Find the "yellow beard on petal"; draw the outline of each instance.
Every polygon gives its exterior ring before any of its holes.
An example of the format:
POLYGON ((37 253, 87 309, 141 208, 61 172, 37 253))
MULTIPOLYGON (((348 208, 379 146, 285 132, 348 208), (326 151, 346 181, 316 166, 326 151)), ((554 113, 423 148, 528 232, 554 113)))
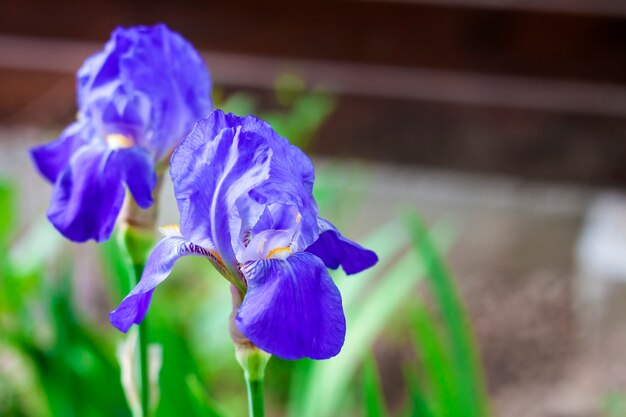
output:
POLYGON ((178 224, 168 224, 170 225, 161 226, 157 229, 165 236, 174 236, 181 237, 182 235, 180 231, 180 228, 178 224))
POLYGON ((283 260, 287 258, 292 252, 291 248, 287 246, 288 247, 281 247, 273 249, 267 254, 266 259, 278 259, 283 260))
POLYGON ((113 149, 128 148, 133 146, 134 144, 132 140, 126 136, 119 134, 110 134, 105 136, 105 140, 108 146, 113 149))

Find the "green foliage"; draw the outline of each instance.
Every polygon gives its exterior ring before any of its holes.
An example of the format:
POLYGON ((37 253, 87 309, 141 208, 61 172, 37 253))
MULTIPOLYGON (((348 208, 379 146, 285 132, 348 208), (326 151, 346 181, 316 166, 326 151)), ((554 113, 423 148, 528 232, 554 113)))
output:
POLYGON ((271 124, 274 129, 282 136, 289 139, 292 144, 304 149, 308 147, 314 134, 335 108, 335 99, 329 94, 319 90, 307 90, 304 80, 296 74, 290 73, 283 73, 276 79, 275 98, 278 105, 275 110, 267 111, 260 108, 259 100, 250 94, 238 92, 225 99, 219 91, 213 96, 217 108, 240 115, 253 114, 271 124))
POLYGON ((626 417, 626 394, 618 392, 613 392, 606 395, 603 402, 602 407, 602 416, 607 417, 626 417))
POLYGON ((17 210, 16 206, 17 202, 17 191, 13 185, 9 182, 4 180, 0 180, 0 249, 2 249, 2 253, 6 253, 5 249, 7 248, 9 240, 17 223, 17 210))
POLYGON ((210 398, 210 395, 206 391, 197 377, 193 375, 188 375, 185 381, 191 398, 191 404, 194 410, 194 415, 201 417, 223 417, 225 416, 216 402, 210 398))
MULTIPOLYGON (((479 365, 467 318, 450 277, 435 246, 445 250, 454 242, 455 230, 444 219, 427 230, 417 217, 409 215, 404 223, 394 221, 379 228, 361 242, 375 250, 381 259, 379 265, 353 278, 338 270, 332 273, 343 295, 349 333, 344 348, 338 357, 325 362, 271 360, 267 372, 268 409, 286 403, 289 416, 327 416, 350 415, 357 408, 366 416, 390 416, 381 393, 382 387, 370 348, 395 322, 407 328, 417 361, 405 362, 406 410, 409 416, 486 416, 488 411, 479 365), (423 298, 425 284, 433 295, 432 306, 423 298)), ((78 311, 69 268, 71 257, 64 253, 62 239, 45 223, 35 225, 12 245, 11 255, 6 259, 2 284, 0 356, 9 354, 26 380, 18 384, 11 375, 0 374, 0 411, 6 416, 130 416, 119 382, 119 368, 115 356, 116 344, 124 338, 104 324, 94 323, 78 311), (46 249, 33 254, 31 248, 35 245, 46 249), (24 393, 20 387, 28 386, 28 402, 24 393)), ((245 414, 245 387, 228 338, 226 321, 229 309, 226 284, 203 263, 188 260, 176 267, 173 278, 154 296, 168 299, 155 302, 151 311, 151 340, 163 346, 164 360, 160 381, 161 398, 156 417, 174 415, 234 417, 245 414)), ((116 245, 110 242, 100 246, 107 283, 107 297, 117 303, 128 289, 127 267, 116 245)), ((337 176, 323 172, 317 190, 320 206, 340 215, 333 207, 351 206, 346 201, 361 201, 366 190, 357 188, 351 193, 343 193, 327 184, 337 176)))
POLYGON ((362 380, 363 378, 363 388, 365 411, 363 416, 370 417, 385 417, 387 414, 385 407, 384 399, 382 393, 381 384, 376 367, 376 363, 372 357, 368 357, 364 366, 362 380))
MULTIPOLYGON (((267 365, 265 386, 268 414, 297 417, 380 416, 442 417, 447 416, 487 416, 489 411, 479 361, 468 318, 441 256, 453 243, 457 232, 445 218, 427 229, 413 213, 403 221, 395 220, 380 226, 359 242, 378 253, 380 264, 351 278, 339 270, 331 273, 342 294, 348 331, 344 348, 337 357, 326 361, 284 361, 273 357, 267 365), (401 339, 406 354, 401 357, 404 376, 396 381, 381 380, 372 346, 386 343, 395 338, 401 339), (390 413, 382 394, 384 385, 406 393, 402 413, 390 413)), ((110 327, 104 318, 93 318, 78 303, 82 295, 75 290, 78 279, 69 246, 42 217, 17 237, 17 192, 10 183, 0 181, 0 322, 0 415, 9 417, 54 416, 121 417, 130 416, 121 386, 116 350, 125 337, 110 327)), ((150 341, 163 347, 163 364, 159 380, 160 400, 155 416, 239 417, 246 414, 245 384, 228 333, 230 298, 226 281, 201 259, 186 258, 178 262, 170 278, 155 293, 149 316, 150 341)), ((336 100, 322 92, 305 91, 305 82, 296 75, 286 74, 277 79, 274 110, 262 112, 255 96, 239 93, 215 100, 220 108, 240 114, 253 113, 269 121, 279 133, 304 148, 334 108, 336 100)), ((332 222, 345 227, 357 218, 368 191, 365 170, 330 165, 318 170, 315 194, 321 213, 330 213, 332 222)), ((125 256, 113 238, 98 247, 99 258, 94 258, 93 271, 100 271, 104 279, 100 300, 114 307, 130 289, 131 278, 125 256)))
MULTIPOLYGON (((373 343, 396 317, 401 306, 413 303, 417 285, 422 281, 426 272, 425 266, 414 251, 407 251, 408 237, 400 223, 394 222, 380 229, 364 241, 364 245, 376 251, 380 259, 379 264, 373 268, 362 273, 356 278, 351 278, 336 270, 333 275, 343 295, 348 330, 345 343, 341 353, 335 358, 326 361, 306 363, 307 371, 299 372, 300 378, 295 378, 292 385, 298 387, 290 405, 289 416, 338 416, 346 405, 345 399, 359 367, 367 356, 373 343)), ((440 223, 433 227, 433 234, 443 247, 449 247, 453 239, 452 229, 445 223, 440 223)))
MULTIPOLYGON (((49 269, 49 259, 62 257, 60 240, 48 224, 37 224, 24 235, 20 237, 4 260, 0 294, 2 299, 0 311, 0 364, 13 363, 15 368, 9 373, 0 372, 0 408, 0 414, 8 416, 98 416, 102 415, 119 416, 128 415, 119 382, 119 372, 113 350, 92 327, 85 326, 76 311, 73 289, 68 269, 64 267, 49 269), (17 374, 22 379, 22 383, 28 387, 27 398, 13 382, 17 374)), ((3 240, 8 241, 11 237, 4 235, 3 240)), ((9 206, 15 205, 15 201, 9 201, 9 206)), ((7 205, 3 205, 5 214, 7 205)))
POLYGON ((406 225, 412 239, 413 246, 419 254, 427 271, 428 284, 445 323, 440 329, 434 327, 434 320, 418 300, 414 305, 415 313, 414 340, 417 352, 421 355, 428 378, 433 404, 446 406, 432 414, 443 416, 484 416, 488 414, 488 407, 480 363, 468 318, 453 281, 426 228, 418 216, 411 213, 406 216, 406 225))

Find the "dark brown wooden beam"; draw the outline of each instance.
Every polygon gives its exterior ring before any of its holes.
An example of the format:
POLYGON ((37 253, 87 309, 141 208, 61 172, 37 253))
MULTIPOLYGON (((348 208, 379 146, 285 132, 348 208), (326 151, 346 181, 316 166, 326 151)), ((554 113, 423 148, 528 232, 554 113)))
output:
POLYGON ((165 21, 200 47, 219 51, 267 55, 278 57, 340 60, 354 62, 517 75, 539 77, 577 79, 626 83, 626 18, 621 15, 586 14, 446 5, 427 3, 336 1, 295 2, 285 1, 239 3, 220 1, 201 2, 185 0, 174 3, 162 1, 131 2, 116 0, 80 2, 66 0, 51 2, 3 2, 0 6, 0 33, 21 34, 104 41, 114 26, 165 21))

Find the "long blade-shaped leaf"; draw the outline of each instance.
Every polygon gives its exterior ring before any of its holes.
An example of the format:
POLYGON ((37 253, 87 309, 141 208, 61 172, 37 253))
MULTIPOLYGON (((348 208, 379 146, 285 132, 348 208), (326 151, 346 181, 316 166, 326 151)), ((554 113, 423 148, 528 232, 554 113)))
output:
MULTIPOLYGON (((432 414, 437 416, 456 415, 463 415, 463 411, 459 409, 457 395, 459 382, 456 378, 451 356, 440 331, 436 326, 435 320, 428 312, 420 300, 415 300, 413 310, 413 341, 417 355, 420 359, 421 366, 420 375, 428 395, 429 408, 432 414)), ((419 395, 420 401, 427 396, 423 393, 419 395)), ((418 395, 414 391, 412 395, 418 395)))
MULTIPOLYGON (((313 363, 307 380, 299 380, 294 383, 306 385, 305 394, 299 398, 297 403, 291 403, 290 415, 301 417, 328 417, 337 415, 350 383, 359 365, 364 358, 374 340, 382 331, 393 316, 398 307, 407 301, 426 270, 413 250, 403 255, 399 251, 389 258, 398 260, 392 264, 389 260, 383 262, 388 268, 385 274, 376 281, 370 291, 362 296, 359 303, 353 302, 354 308, 346 311, 348 329, 343 350, 337 357, 327 361, 313 363)), ((444 246, 449 245, 450 236, 446 234, 445 226, 435 234, 445 240, 444 246)), ((376 245, 370 247, 378 252, 385 249, 376 245)))
POLYGON ((10 182, 0 179, 0 247, 5 253, 5 248, 11 236, 12 232, 16 229, 17 221, 17 190, 10 182))
POLYGON ((212 399, 208 397, 197 376, 189 374, 185 380, 188 391, 192 400, 192 405, 197 417, 223 417, 225 416, 218 406, 212 399))
POLYGON ((382 394, 380 378, 377 371, 375 359, 371 356, 365 361, 365 365, 363 371, 364 401, 365 417, 383 417, 387 416, 384 399, 382 394))
POLYGON ((417 377, 418 371, 410 366, 406 366, 404 370, 405 382, 409 392, 409 410, 406 415, 410 417, 438 417, 441 413, 432 410, 433 405, 433 401, 427 398, 426 397, 417 377))
POLYGON ((443 316, 449 335, 449 342, 454 358, 454 365, 456 370, 458 403, 466 416, 483 416, 488 415, 489 411, 482 373, 476 345, 471 330, 471 326, 461 300, 457 292, 452 279, 427 230, 420 218, 415 214, 409 213, 406 217, 406 224, 415 248, 421 259, 427 271, 427 279, 443 316))

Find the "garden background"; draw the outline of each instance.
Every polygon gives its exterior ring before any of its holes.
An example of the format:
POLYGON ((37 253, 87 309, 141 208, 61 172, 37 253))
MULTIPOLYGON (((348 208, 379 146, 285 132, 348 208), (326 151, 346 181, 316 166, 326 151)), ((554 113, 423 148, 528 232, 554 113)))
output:
MULTIPOLYGON (((2 2, 0 14, 0 416, 129 416, 120 380, 117 350, 123 336, 108 324, 107 314, 128 291, 124 267, 114 243, 76 245, 64 241, 44 219, 51 187, 37 175, 27 153, 30 147, 52 140, 76 114, 74 73, 85 58, 99 49, 115 26, 164 22, 191 41, 203 54, 214 78, 216 107, 240 114, 255 113, 313 156, 317 175, 315 194, 322 212, 348 236, 377 251, 381 261, 373 270, 354 277, 334 276, 343 293, 349 331, 343 353, 327 362, 270 360, 267 371, 266 399, 268 416, 626 416, 626 193, 626 2, 603 0, 522 0, 503 2, 464 0, 273 2, 244 5, 225 2, 2 2)), ((245 416, 244 382, 228 336, 229 299, 227 285, 203 260, 187 259, 176 264, 174 278, 157 291, 149 317, 153 341, 161 346, 154 356, 162 358, 157 416, 245 416)), ((170 182, 164 184, 159 224, 177 223, 170 182)))

